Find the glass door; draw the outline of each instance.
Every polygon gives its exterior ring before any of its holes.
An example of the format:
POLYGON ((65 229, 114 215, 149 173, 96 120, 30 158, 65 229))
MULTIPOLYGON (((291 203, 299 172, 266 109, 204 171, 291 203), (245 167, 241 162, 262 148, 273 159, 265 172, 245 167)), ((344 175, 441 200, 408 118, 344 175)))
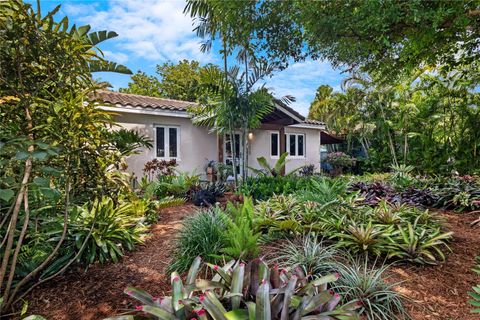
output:
MULTIPOLYGON (((236 174, 241 176, 242 172, 242 166, 241 164, 243 152, 240 141, 240 134, 235 132, 234 137, 235 148, 236 158, 236 174)), ((232 140, 230 134, 225 134, 224 141, 224 158, 225 164, 232 166, 233 158, 232 140)))

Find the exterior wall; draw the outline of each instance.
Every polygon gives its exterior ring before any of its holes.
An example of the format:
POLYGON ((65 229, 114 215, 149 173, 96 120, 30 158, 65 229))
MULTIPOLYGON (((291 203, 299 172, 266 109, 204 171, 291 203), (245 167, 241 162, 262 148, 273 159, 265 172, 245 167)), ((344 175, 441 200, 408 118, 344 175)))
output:
POLYGON ((307 165, 313 164, 315 167, 315 171, 320 171, 320 130, 316 129, 285 127, 285 133, 298 133, 305 134, 305 158, 295 158, 289 159, 287 156, 286 172, 289 172, 300 167, 307 165))
MULTIPOLYGON (((315 165, 316 172, 320 170, 320 130, 305 128, 285 127, 285 133, 294 133, 305 134, 305 157, 287 157, 286 172, 289 172, 300 167, 311 164, 315 165)), ((249 166, 255 168, 260 168, 256 159, 259 157, 264 156, 269 164, 273 165, 277 161, 278 157, 271 157, 271 150, 270 132, 279 132, 274 130, 252 130, 253 137, 250 141, 249 166)))
POLYGON ((156 157, 155 150, 155 134, 154 127, 157 125, 163 125, 176 126, 180 128, 179 135, 179 146, 178 169, 182 171, 186 171, 190 172, 195 171, 200 174, 204 174, 204 167, 207 160, 217 160, 218 156, 217 151, 217 138, 215 134, 210 134, 207 128, 203 127, 194 126, 189 118, 171 117, 154 115, 122 113, 114 118, 118 125, 126 129, 132 129, 149 137, 154 143, 154 148, 150 150, 142 150, 139 154, 129 157, 126 161, 128 165, 127 171, 132 172, 138 177, 142 177, 144 164, 148 161, 152 160, 156 157))
MULTIPOLYGON (((182 171, 195 172, 204 175, 204 167, 208 159, 218 161, 217 138, 215 134, 209 133, 208 128, 202 127, 194 126, 189 118, 171 117, 160 115, 135 114, 131 113, 120 113, 114 118, 118 126, 127 129, 132 129, 149 137, 154 143, 154 147, 150 150, 143 150, 138 154, 127 158, 128 167, 127 171, 132 172, 138 177, 143 177, 143 168, 146 162, 155 159, 155 126, 159 125, 176 126, 180 128, 179 137, 179 148, 178 169, 182 171)), ((313 164, 318 172, 320 163, 320 130, 307 128, 303 128, 285 127, 285 133, 298 133, 305 134, 305 157, 301 158, 287 158, 286 173, 304 165, 313 164)), ((256 159, 263 155, 272 166, 277 161, 278 157, 271 157, 271 149, 270 133, 279 131, 271 130, 252 130, 253 136, 249 141, 250 146, 249 153, 249 166, 255 168, 260 168, 256 159)))

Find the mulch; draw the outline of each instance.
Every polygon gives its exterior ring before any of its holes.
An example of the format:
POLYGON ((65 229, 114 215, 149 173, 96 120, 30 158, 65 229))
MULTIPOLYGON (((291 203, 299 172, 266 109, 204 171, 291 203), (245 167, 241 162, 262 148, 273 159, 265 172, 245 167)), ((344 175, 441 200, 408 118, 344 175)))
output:
POLYGON ((405 303, 413 319, 446 320, 479 320, 480 316, 469 313, 472 308, 468 303, 469 297, 467 292, 480 281, 479 277, 471 270, 475 263, 475 256, 480 255, 480 226, 473 227, 469 224, 477 219, 479 214, 441 212, 446 219, 445 228, 454 232, 453 240, 450 244, 451 251, 445 263, 435 266, 416 267, 409 265, 393 267, 390 269, 391 275, 390 281, 403 281, 396 289, 411 299, 405 303))
MULTIPOLYGON (((28 297, 29 303, 28 314, 40 314, 51 320, 102 319, 109 316, 121 314, 134 306, 134 301, 128 298, 123 292, 126 286, 131 285, 144 289, 156 297, 170 293, 170 277, 164 273, 169 263, 175 235, 181 226, 182 219, 196 210, 191 204, 170 208, 161 213, 161 219, 152 229, 151 235, 143 246, 125 256, 120 263, 112 264, 95 264, 86 271, 82 269, 72 270, 56 280, 39 287, 28 297)), ((405 304, 413 319, 421 320, 425 319, 442 320, 449 319, 468 320, 479 319, 480 317, 470 314, 467 293, 479 280, 470 269, 474 266, 474 257, 480 253, 479 227, 473 228, 470 223, 479 217, 477 215, 459 214, 444 212, 443 215, 446 219, 446 228, 454 232, 454 238, 450 246, 452 250, 445 263, 437 266, 419 267, 408 265, 390 267, 390 281, 403 281, 396 289, 410 298, 405 304)))
POLYGON ((152 227, 150 235, 142 246, 138 246, 134 252, 127 253, 119 263, 95 264, 87 270, 80 268, 74 269, 52 281, 36 288, 28 298, 29 303, 28 314, 35 314, 43 316, 50 320, 86 320, 101 319, 122 313, 132 308, 134 301, 123 292, 126 287, 130 285, 143 289, 155 296, 161 296, 170 292, 170 276, 165 274, 165 270, 169 264, 175 236, 180 227, 183 218, 193 213, 196 209, 193 205, 187 204, 162 210, 159 222, 152 227))

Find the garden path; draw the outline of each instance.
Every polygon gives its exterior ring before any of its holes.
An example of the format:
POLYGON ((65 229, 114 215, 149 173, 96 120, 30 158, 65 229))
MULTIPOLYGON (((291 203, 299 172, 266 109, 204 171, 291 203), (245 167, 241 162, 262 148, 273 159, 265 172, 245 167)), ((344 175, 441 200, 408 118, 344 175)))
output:
POLYGON ((28 298, 29 304, 28 314, 40 314, 51 320, 85 320, 102 319, 113 315, 117 315, 132 308, 132 301, 122 292, 129 284, 144 289, 157 296, 165 295, 169 290, 170 277, 165 274, 165 270, 168 265, 175 235, 180 228, 182 219, 196 210, 193 205, 183 205, 162 210, 159 222, 153 226, 150 235, 143 246, 138 246, 136 250, 126 254, 120 262, 115 264, 111 263, 103 265, 95 264, 86 271, 80 268, 73 270, 58 278, 35 289, 28 298))

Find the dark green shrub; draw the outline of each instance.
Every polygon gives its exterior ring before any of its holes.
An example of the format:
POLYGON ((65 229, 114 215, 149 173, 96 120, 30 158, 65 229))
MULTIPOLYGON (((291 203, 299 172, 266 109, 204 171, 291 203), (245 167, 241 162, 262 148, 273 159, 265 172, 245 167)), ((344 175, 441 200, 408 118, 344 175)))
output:
POLYGON ((250 177, 245 180, 240 189, 240 191, 245 195, 253 197, 256 200, 266 200, 275 194, 290 194, 295 192, 301 187, 299 182, 302 178, 291 175, 285 176, 272 176, 250 177))

